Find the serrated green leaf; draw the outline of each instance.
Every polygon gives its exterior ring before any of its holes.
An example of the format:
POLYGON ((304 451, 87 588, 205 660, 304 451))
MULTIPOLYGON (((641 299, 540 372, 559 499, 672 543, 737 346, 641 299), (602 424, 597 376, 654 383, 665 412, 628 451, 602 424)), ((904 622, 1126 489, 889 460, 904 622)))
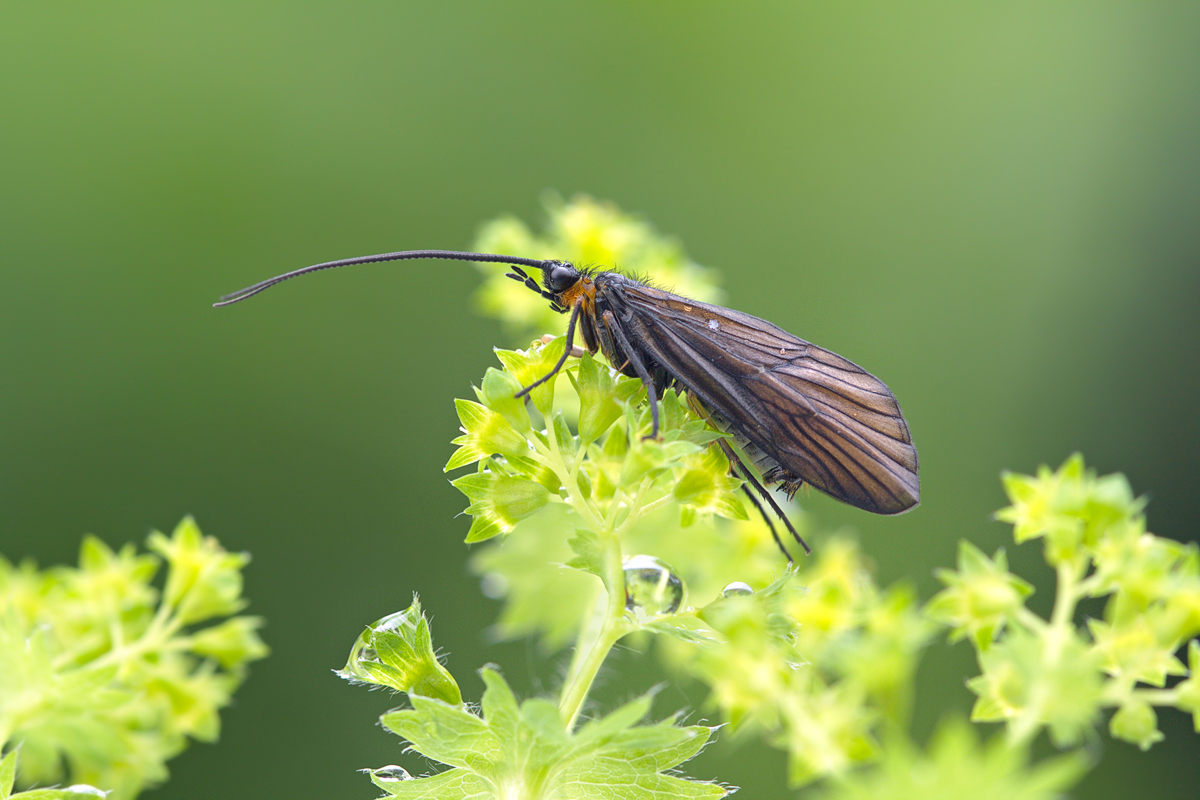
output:
POLYGON ((491 731, 486 722, 459 705, 452 705, 439 700, 412 696, 413 708, 390 712, 382 716, 380 721, 386 728, 408 740, 416 751, 429 758, 448 765, 478 771, 501 760, 504 744, 491 731))
POLYGON ((481 703, 481 709, 489 727, 503 741, 510 740, 517 735, 520 711, 518 703, 513 693, 498 671, 489 667, 480 670, 480 674, 486 688, 481 703))
POLYGON ((603 580, 605 576, 605 552, 603 543, 598 534, 583 528, 575 528, 575 534, 567 543, 576 556, 567 562, 567 566, 595 575, 603 580))
POLYGON ((653 725, 637 725, 650 708, 649 697, 637 699, 605 717, 589 722, 572 734, 565 730, 557 704, 543 699, 531 699, 519 704, 498 672, 488 667, 481 671, 486 688, 481 706, 484 716, 479 718, 464 708, 416 697, 412 709, 388 713, 381 719, 385 727, 407 738, 416 752, 457 768, 428 778, 379 785, 398 797, 429 797, 426 786, 434 786, 446 800, 464 797, 506 799, 516 797, 591 798, 599 796, 629 800, 661 800, 666 797, 717 798, 729 793, 725 787, 662 774, 697 754, 711 736, 712 729, 702 726, 678 726, 669 721, 653 725))

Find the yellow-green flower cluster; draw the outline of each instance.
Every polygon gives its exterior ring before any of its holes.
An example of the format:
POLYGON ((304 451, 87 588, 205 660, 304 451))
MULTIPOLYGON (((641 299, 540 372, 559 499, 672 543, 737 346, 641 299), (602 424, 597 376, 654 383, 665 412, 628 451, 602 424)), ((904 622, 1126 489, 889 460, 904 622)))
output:
POLYGON ((0 747, 20 747, 19 784, 47 786, 64 778, 114 791, 113 798, 131 798, 144 787, 166 779, 166 761, 184 749, 189 739, 215 741, 219 728, 219 713, 244 677, 246 664, 267 654, 257 634, 258 618, 235 615, 243 608, 241 571, 249 556, 226 552, 188 517, 168 537, 155 532, 147 542, 154 555, 138 554, 130 544, 115 552, 94 536, 83 539, 79 567, 39 570, 30 562, 15 567, 0 557, 0 747), (162 561, 168 566, 162 598, 151 584, 162 561))
POLYGON ((1177 652, 1200 631, 1200 553, 1197 548, 1146 533, 1142 500, 1135 498, 1123 475, 1097 477, 1074 455, 1057 472, 1043 467, 1036 476, 1004 475, 1004 483, 1012 505, 998 512, 997 518, 1013 523, 1016 542, 1043 538, 1047 562, 1057 570, 1056 602, 1049 621, 1036 616, 1023 605, 1032 588, 1008 572, 1003 552, 990 559, 968 544, 961 546, 958 572, 946 571, 940 577, 948 587, 927 605, 930 616, 952 627, 955 636, 969 636, 977 652, 982 674, 968 683, 978 697, 972 717, 980 721, 1007 721, 1011 739, 1028 742, 1044 726, 1059 745, 1075 744, 1092 730, 1106 708, 1116 708, 1108 726, 1111 735, 1146 749, 1161 738, 1154 707, 1174 706, 1194 715, 1200 725, 1196 667, 1197 641, 1191 641, 1187 666, 1177 652), (1079 602, 1089 598, 1105 598, 1103 616, 1079 626, 1075 618, 1079 602), (1190 676, 1170 688, 1180 676, 1190 676))
POLYGON ((671 659, 711 686, 710 700, 737 729, 764 732, 769 740, 789 754, 789 778, 794 785, 841 773, 876 754, 875 730, 880 722, 906 723, 913 674, 931 626, 921 619, 913 592, 902 585, 881 593, 870 577, 856 544, 843 538, 823 542, 810 567, 789 575, 753 595, 735 594, 715 602, 697 612, 720 636, 688 653, 673 645, 671 659))
POLYGON ((691 414, 682 398, 670 391, 659 401, 663 427, 659 439, 646 439, 650 427, 649 412, 632 401, 646 397, 639 381, 616 375, 588 354, 570 366, 568 375, 578 398, 578 422, 573 429, 565 413, 553 407, 555 376, 529 394, 539 421, 537 428, 524 401, 513 398, 520 388, 549 373, 562 353, 562 338, 545 345, 536 344, 527 351, 497 351, 505 371, 490 368, 477 392, 477 401, 456 401, 463 434, 454 441, 458 448, 446 465, 446 471, 477 463, 477 472, 452 481, 471 501, 467 511, 474 519, 466 541, 480 541, 512 530, 516 523, 550 504, 567 504, 577 515, 577 524, 589 529, 625 533, 642 515, 674 502, 690 516, 712 513, 742 519, 747 514, 735 495, 740 483, 728 476, 728 462, 707 452, 707 445, 719 437, 691 414))

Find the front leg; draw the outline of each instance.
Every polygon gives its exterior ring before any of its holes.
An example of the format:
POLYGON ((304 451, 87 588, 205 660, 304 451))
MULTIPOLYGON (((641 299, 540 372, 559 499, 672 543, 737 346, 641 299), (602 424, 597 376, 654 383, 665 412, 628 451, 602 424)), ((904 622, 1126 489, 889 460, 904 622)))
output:
POLYGON ((531 390, 544 383, 560 371, 573 351, 573 339, 577 322, 581 311, 582 298, 572 306, 572 308, 566 333, 564 352, 554 367, 545 375, 516 393, 515 398, 520 398, 528 395, 531 390))

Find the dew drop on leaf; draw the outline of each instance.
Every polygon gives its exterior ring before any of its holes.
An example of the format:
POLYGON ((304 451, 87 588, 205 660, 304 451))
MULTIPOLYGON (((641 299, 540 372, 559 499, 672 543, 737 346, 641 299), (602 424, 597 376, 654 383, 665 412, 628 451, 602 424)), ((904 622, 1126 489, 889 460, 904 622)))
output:
POLYGON ((746 583, 741 581, 735 581, 726 585, 722 591, 722 597, 729 598, 727 597, 749 595, 754 593, 753 588, 746 583))
POLYGON ((387 783, 411 780, 412 776, 407 770, 397 765, 389 765, 373 771, 372 774, 380 782, 387 783))
POLYGON ((669 565, 656 557, 645 555, 636 555, 625 559, 623 566, 627 609, 633 611, 640 608, 648 617, 674 613, 682 604, 684 589, 682 580, 669 565))
POLYGON ((412 613, 412 608, 402 611, 393 613, 378 620, 369 626, 370 630, 377 632, 380 631, 393 631, 406 627, 411 629, 415 628, 420 618, 420 612, 412 613))
POLYGON ((355 642, 345 668, 345 673, 361 680, 372 681, 370 675, 359 666, 365 663, 380 663, 377 652, 371 643, 371 630, 363 632, 355 642))

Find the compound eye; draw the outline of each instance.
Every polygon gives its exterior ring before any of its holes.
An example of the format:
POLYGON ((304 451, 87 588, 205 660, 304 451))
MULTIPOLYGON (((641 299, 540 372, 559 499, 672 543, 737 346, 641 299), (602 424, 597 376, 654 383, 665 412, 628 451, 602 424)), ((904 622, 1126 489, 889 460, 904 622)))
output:
POLYGON ((556 293, 560 293, 568 289, 578 281, 580 274, 576 269, 568 264, 560 263, 552 267, 547 274, 546 281, 547 288, 552 292, 556 293))

